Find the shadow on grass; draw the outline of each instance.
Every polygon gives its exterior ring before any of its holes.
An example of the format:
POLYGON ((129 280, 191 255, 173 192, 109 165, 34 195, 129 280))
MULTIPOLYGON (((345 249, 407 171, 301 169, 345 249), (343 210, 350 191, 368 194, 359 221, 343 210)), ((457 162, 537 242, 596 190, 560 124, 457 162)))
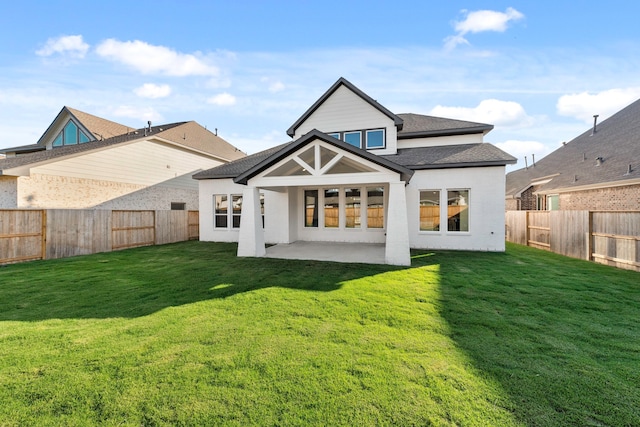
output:
POLYGON ((440 263, 441 283, 441 315, 449 325, 451 337, 459 348, 469 356, 478 370, 488 377, 495 379, 510 396, 514 406, 510 410, 526 425, 554 426, 563 425, 640 425, 640 392, 637 386, 640 382, 640 329, 637 325, 637 316, 640 311, 640 275, 634 272, 619 270, 515 245, 509 245, 505 254, 475 253, 440 253, 430 261, 440 263))
POLYGON ((136 317, 148 315, 168 307, 193 303, 206 300, 231 297, 240 294, 266 288, 277 287, 317 292, 328 292, 339 289, 343 282, 391 270, 394 267, 359 264, 341 264, 313 261, 289 260, 258 258, 239 258, 235 256, 237 248, 235 244, 185 242, 177 244, 133 249, 124 251, 47 261, 41 261, 0 267, 0 321, 37 321, 46 319, 136 317))

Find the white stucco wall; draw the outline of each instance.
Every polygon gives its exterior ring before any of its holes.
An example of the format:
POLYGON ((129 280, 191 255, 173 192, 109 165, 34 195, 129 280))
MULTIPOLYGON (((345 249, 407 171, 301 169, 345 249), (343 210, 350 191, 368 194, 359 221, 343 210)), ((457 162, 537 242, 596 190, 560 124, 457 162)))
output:
MULTIPOLYGON (((199 188, 200 241, 238 242, 239 234, 239 229, 230 228, 214 228, 214 195, 242 195, 247 186, 235 184, 232 179, 219 179, 217 180, 197 180, 199 188)), ((260 193, 264 193, 265 224, 266 228, 264 238, 266 243, 290 243, 288 192, 272 191, 261 189, 260 193)))
POLYGON ((0 176, 0 208, 8 209, 17 208, 17 177, 7 176, 0 176))
POLYGON ((410 244, 412 248, 469 250, 492 251, 505 251, 505 218, 504 213, 505 169, 502 165, 497 167, 469 168, 416 171, 407 188, 407 208, 409 220, 410 244), (437 232, 420 232, 419 227, 419 190, 439 190, 445 194, 448 189, 469 189, 469 232, 446 232, 446 219, 441 218, 441 230, 437 232))
MULTIPOLYGON (((410 247, 426 249, 477 250, 486 251, 504 251, 505 246, 504 225, 504 202, 505 182, 504 167, 467 168, 416 171, 411 181, 405 188, 410 247), (446 190, 469 190, 469 232, 446 232, 446 190), (441 232, 423 232, 419 230, 419 190, 439 190, 441 194, 441 232)), ((302 187, 290 187, 286 190, 276 191, 261 190, 265 195, 265 243, 288 243, 298 240, 319 241, 385 243, 385 229, 368 229, 324 228, 321 220, 318 228, 304 228, 303 190, 308 189, 319 189, 319 210, 323 207, 322 190, 328 185, 310 185, 302 187)), ((239 230, 230 228, 214 229, 213 194, 242 194, 246 186, 233 183, 232 179, 219 180, 200 180, 200 239, 206 241, 238 242, 239 230)), ((384 185, 386 204, 388 209, 388 185, 384 185)), ((342 188, 355 186, 351 184, 336 186, 342 188)), ((371 184, 357 184, 364 187, 371 184)))
POLYGON ((381 128, 385 128, 386 138, 386 149, 369 150, 379 155, 396 153, 397 130, 392 120, 344 86, 341 86, 304 122, 296 130, 294 137, 296 139, 314 129, 327 133, 381 128))

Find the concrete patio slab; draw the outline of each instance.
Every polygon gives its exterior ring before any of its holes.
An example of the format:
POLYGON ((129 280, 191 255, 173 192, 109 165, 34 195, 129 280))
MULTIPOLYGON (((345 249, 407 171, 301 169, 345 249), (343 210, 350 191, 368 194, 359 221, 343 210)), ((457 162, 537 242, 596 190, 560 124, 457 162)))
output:
POLYGON ((273 258, 327 261, 351 263, 385 264, 385 244, 352 243, 332 242, 315 242, 297 241, 289 244, 279 244, 272 246, 266 248, 266 257, 273 258))

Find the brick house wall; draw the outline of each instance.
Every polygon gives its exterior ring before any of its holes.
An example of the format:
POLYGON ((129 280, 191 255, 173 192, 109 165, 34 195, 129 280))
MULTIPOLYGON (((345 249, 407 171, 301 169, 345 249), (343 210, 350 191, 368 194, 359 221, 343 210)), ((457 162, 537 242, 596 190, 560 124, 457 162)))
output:
POLYGON ((614 187, 565 193, 559 194, 559 204, 561 210, 606 210, 610 211, 623 210, 640 210, 640 185, 632 185, 630 186, 614 187))
POLYGON ((520 200, 511 198, 512 199, 506 199, 505 202, 505 209, 508 211, 512 211, 519 210, 519 201, 520 200))
POLYGON ((169 210, 172 202, 185 203, 185 210, 198 210, 198 191, 196 182, 187 177, 187 182, 190 188, 163 184, 148 186, 108 181, 71 177, 34 174, 27 177, 18 177, 17 193, 14 207, 21 208, 97 209, 169 210))

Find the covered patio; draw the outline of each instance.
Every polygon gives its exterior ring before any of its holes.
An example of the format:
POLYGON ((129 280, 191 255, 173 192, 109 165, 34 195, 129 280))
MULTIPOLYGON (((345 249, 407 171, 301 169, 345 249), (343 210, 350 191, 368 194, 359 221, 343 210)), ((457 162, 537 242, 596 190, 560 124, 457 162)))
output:
POLYGON ((385 264, 385 244, 365 243, 327 242, 317 242, 297 241, 289 244, 279 244, 267 247, 265 256, 269 258, 325 261, 351 263, 385 264))

